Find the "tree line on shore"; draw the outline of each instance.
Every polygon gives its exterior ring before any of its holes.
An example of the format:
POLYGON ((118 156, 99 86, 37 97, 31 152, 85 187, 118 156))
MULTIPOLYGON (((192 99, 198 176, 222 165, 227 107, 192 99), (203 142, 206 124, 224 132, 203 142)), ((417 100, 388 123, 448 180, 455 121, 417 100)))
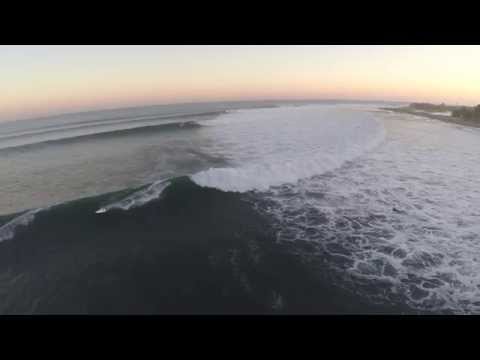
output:
POLYGON ((450 111, 452 117, 454 117, 471 120, 476 120, 480 121, 480 104, 476 106, 472 107, 464 106, 455 106, 445 105, 444 103, 437 105, 438 104, 422 103, 413 103, 409 106, 416 110, 431 112, 446 112, 450 111))
POLYGON ((461 107, 452 111, 452 116, 455 117, 464 118, 462 119, 476 120, 480 121, 480 104, 474 107, 461 107))

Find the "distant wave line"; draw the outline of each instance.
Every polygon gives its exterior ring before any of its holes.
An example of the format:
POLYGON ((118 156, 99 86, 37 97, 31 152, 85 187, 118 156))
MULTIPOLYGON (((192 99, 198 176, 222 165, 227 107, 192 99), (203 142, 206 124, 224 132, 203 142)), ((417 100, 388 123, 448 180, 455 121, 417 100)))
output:
POLYGON ((11 146, 0 148, 0 151, 14 151, 20 149, 25 149, 52 144, 64 144, 78 142, 93 139, 107 138, 112 137, 133 135, 131 134, 145 132, 175 130, 198 128, 203 126, 194 121, 187 121, 185 122, 172 122, 155 125, 140 126, 131 128, 100 132, 56 139, 47 140, 24 144, 11 146))
POLYGON ((149 120, 160 120, 178 118, 186 118, 200 116, 215 116, 226 113, 228 112, 224 110, 225 111, 215 111, 195 113, 188 113, 163 115, 153 115, 133 117, 118 117, 103 119, 89 120, 78 122, 74 122, 70 124, 44 126, 40 129, 28 131, 24 131, 20 133, 11 134, 15 132, 6 133, 7 135, 0 136, 0 140, 8 140, 26 136, 46 134, 46 133, 63 132, 79 129, 99 127, 107 125, 118 124, 122 124, 132 122, 132 123, 149 120), (84 125, 89 124, 91 125, 84 125))

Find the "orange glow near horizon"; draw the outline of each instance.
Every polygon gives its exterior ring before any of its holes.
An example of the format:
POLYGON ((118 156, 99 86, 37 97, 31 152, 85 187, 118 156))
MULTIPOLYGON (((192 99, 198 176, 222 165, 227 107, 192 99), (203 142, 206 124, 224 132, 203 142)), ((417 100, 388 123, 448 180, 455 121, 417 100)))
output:
POLYGON ((0 46, 0 121, 64 112, 181 102, 236 100, 337 98, 342 99, 440 102, 470 105, 480 103, 480 46, 64 46, 0 46))

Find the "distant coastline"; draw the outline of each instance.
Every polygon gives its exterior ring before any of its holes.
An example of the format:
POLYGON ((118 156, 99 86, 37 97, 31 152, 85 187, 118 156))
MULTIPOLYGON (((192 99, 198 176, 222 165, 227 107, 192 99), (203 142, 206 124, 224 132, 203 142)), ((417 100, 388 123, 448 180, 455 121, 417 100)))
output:
POLYGON ((414 103, 403 107, 384 107, 380 109, 399 113, 403 113, 430 118, 450 123, 473 127, 480 127, 480 113, 479 115, 480 105, 475 107, 455 106, 450 106, 443 104, 438 105, 426 103, 414 103))

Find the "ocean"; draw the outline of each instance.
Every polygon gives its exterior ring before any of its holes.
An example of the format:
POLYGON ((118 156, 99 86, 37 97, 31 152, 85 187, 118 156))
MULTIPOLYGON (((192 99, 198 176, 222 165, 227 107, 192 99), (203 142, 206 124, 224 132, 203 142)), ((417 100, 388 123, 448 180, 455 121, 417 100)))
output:
POLYGON ((0 314, 479 314, 480 306, 480 130, 412 115, 381 110, 396 103, 330 101, 288 101, 232 102, 166 105, 87 112, 0 123, 0 314))

